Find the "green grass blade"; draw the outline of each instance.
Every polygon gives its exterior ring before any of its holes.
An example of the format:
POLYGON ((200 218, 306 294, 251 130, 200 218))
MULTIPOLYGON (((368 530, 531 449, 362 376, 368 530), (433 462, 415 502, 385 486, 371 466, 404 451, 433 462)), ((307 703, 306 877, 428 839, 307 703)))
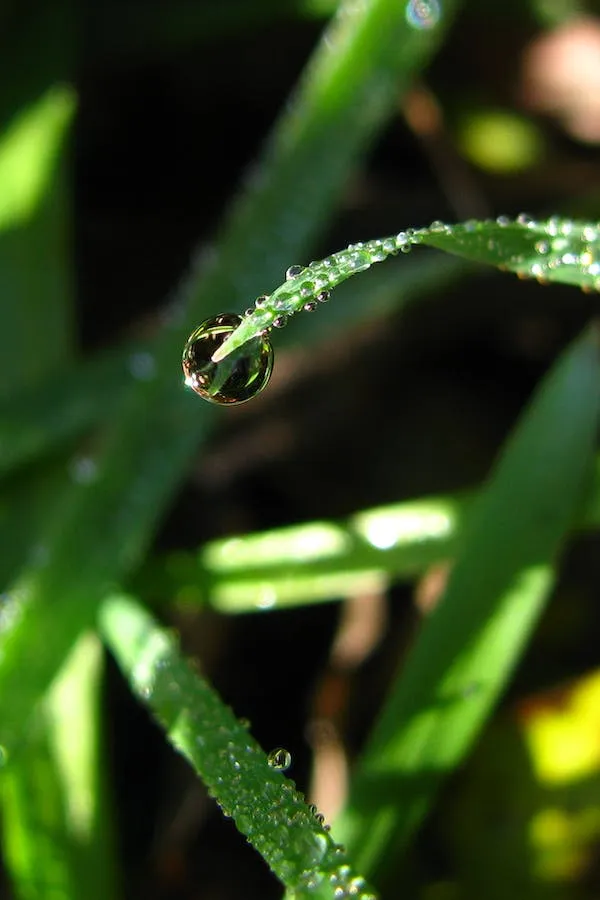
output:
POLYGON ((600 290, 600 228, 598 223, 576 221, 555 216, 545 220, 535 220, 525 214, 514 220, 501 216, 496 220, 474 221, 456 225, 433 224, 416 232, 418 242, 483 263, 498 266, 525 277, 533 277, 542 282, 555 282, 575 285, 587 290, 600 290))
POLYGON ((137 696, 148 705, 165 729, 170 741, 192 765, 226 815, 232 817, 238 828, 263 857, 274 873, 296 898, 313 897, 355 896, 359 900, 375 899, 365 882, 351 870, 345 855, 290 781, 268 764, 266 756, 245 727, 205 681, 183 658, 172 635, 158 625, 142 606, 127 597, 117 596, 103 602, 100 613, 100 628, 105 639, 137 696), (333 893, 337 889, 353 887, 352 893, 333 893))
MULTIPOLYGON (((70 87, 50 87, 27 106, 18 110, 0 135, 0 294, 3 304, 3 319, 0 331, 0 351, 5 369, 11 373, 11 382, 26 385, 47 374, 50 367, 61 364, 71 351, 72 335, 71 282, 66 223, 68 216, 61 151, 75 108, 74 94, 70 87)), ((7 395, 7 385, 3 382, 3 394, 7 395)))
POLYGON ((152 353, 152 345, 135 343, 124 347, 113 348, 90 359, 77 361, 72 367, 56 372, 49 372, 43 381, 17 392, 0 404, 0 476, 5 476, 16 469, 50 454, 110 418, 118 409, 128 388, 134 379, 144 380, 154 377, 155 362, 152 353))
POLYGON ((167 329, 155 356, 156 378, 133 385, 98 452, 94 480, 75 485, 66 498, 59 525, 54 514, 46 535, 48 562, 44 568, 26 571, 10 591, 0 629, 0 744, 13 754, 24 732, 26 714, 41 696, 79 632, 90 625, 107 588, 138 564, 161 514, 210 424, 213 411, 181 388, 180 350, 195 319, 257 293, 261 284, 302 251, 319 230, 369 141, 398 104, 398 91, 427 60, 441 37, 441 28, 424 34, 407 28, 403 9, 391 0, 380 0, 358 8, 354 5, 338 19, 317 54, 293 108, 285 116, 267 150, 260 178, 234 209, 217 251, 201 272, 193 272, 179 293, 188 302, 186 322, 167 329), (328 49, 335 41, 336 54, 328 49))
POLYGON ((102 669, 101 647, 97 639, 89 635, 79 641, 42 707, 23 754, 16 764, 0 774, 5 860, 16 897, 22 900, 77 900, 82 897, 97 900, 116 897, 107 817, 105 784, 100 783, 99 752, 99 692, 102 669))
POLYGON ((369 590, 383 590, 395 576, 413 577, 431 563, 452 554, 460 527, 473 501, 473 494, 449 497, 433 497, 362 511, 343 521, 320 521, 217 540, 204 546, 196 553, 176 553, 150 564, 140 575, 136 585, 148 596, 164 596, 186 603, 206 603, 226 614, 283 608, 354 595, 369 590))
POLYGON ((360 868, 368 874, 395 857, 422 818, 443 776, 461 761, 511 673, 552 585, 555 559, 561 543, 570 526, 591 468, 600 410, 600 358, 596 328, 591 328, 568 350, 547 377, 508 443, 488 486, 471 515, 446 592, 425 625, 375 727, 354 778, 349 807, 340 824, 340 834, 360 868))
MULTIPOLYGON (((167 597, 176 602, 194 605, 208 604, 222 613, 231 614, 289 608, 361 594, 370 590, 382 590, 393 580, 412 579, 431 565, 454 555, 461 530, 480 492, 473 490, 440 497, 429 497, 361 511, 342 521, 324 520, 242 535, 236 535, 210 542, 195 552, 177 552, 150 563, 139 575, 136 584, 145 595, 167 597)), ((597 457, 583 507, 572 524, 574 532, 600 529, 600 458, 597 457)))
POLYGON ((286 279, 269 295, 261 295, 240 322, 211 356, 214 363, 220 362, 247 342, 272 329, 277 321, 285 323, 287 318, 307 309, 313 310, 322 298, 328 299, 331 291, 343 282, 400 252, 407 253, 416 245, 425 244, 482 263, 494 265, 524 277, 535 277, 542 283, 553 281, 577 285, 586 290, 600 290, 600 225, 552 217, 545 221, 536 221, 522 214, 514 221, 502 216, 496 220, 472 221, 456 225, 435 222, 427 228, 415 229, 411 228, 386 237, 353 244, 322 259, 286 272, 286 279))

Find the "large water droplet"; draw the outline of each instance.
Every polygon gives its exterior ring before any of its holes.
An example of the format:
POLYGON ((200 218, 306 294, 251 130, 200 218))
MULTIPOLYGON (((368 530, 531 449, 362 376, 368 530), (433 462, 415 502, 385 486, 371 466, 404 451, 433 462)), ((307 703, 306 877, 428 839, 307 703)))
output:
POLYGON ((203 322, 190 336, 184 348, 182 363, 186 384, 202 397, 215 404, 230 405, 242 403, 257 395, 268 383, 273 368, 273 350, 270 341, 264 336, 250 340, 217 364, 211 360, 215 352, 241 323, 243 317, 233 314, 221 314, 203 322))
POLYGON ((406 6, 406 21, 412 27, 422 30, 427 30, 436 26, 440 20, 441 14, 441 8, 438 0, 409 0, 406 6))
POLYGON ((281 771, 286 771, 291 765, 292 760, 291 753, 283 747, 272 749, 267 757, 268 766, 281 771))

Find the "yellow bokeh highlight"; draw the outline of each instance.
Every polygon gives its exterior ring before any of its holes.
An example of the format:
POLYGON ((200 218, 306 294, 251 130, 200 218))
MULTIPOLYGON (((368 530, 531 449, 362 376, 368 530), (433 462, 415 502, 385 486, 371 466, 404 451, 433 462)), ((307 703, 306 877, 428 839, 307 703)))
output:
POLYGON ((468 160, 482 169, 495 174, 513 174, 525 171, 541 161, 544 151, 544 143, 540 131, 532 122, 511 112, 486 110, 470 114, 464 120, 458 131, 458 143, 461 150, 468 160))
POLYGON ((600 670, 580 680, 572 687, 560 694, 560 702, 541 705, 528 713, 524 725, 524 736, 529 748, 533 767, 539 781, 547 785, 560 785, 588 777, 600 770, 600 670))

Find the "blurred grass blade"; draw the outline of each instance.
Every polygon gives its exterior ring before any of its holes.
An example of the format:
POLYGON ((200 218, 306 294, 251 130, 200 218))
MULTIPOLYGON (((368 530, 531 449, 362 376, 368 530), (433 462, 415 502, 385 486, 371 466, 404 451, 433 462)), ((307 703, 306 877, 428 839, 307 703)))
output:
POLYGON ((383 710, 357 768, 347 812, 343 815, 339 834, 360 868, 368 874, 395 858, 424 816, 442 777, 460 762, 510 675, 535 624, 553 581, 555 558, 570 525, 590 473, 600 414, 600 357, 596 327, 591 327, 563 356, 544 381, 509 442, 466 527, 459 554, 444 595, 424 627, 383 710))
POLYGON ((154 377, 154 360, 151 344, 133 343, 127 346, 112 348, 92 358, 78 361, 70 368, 48 373, 47 377, 31 386, 17 392, 0 404, 0 477, 54 452, 80 437, 95 426, 102 424, 117 410, 125 392, 135 378, 142 381, 154 377))
POLYGON ((101 784, 99 716, 99 692, 102 669, 102 652, 98 639, 88 634, 78 642, 40 711, 26 747, 18 761, 0 776, 5 859, 15 896, 22 900, 103 900, 115 897, 114 866, 110 851, 110 838, 106 804, 106 785, 101 784))
POLYGON ((192 765, 226 815, 232 817, 238 828, 263 857, 274 873, 298 898, 321 896, 318 886, 323 885, 323 897, 343 896, 374 899, 363 879, 352 872, 345 855, 290 781, 276 768, 270 766, 264 753, 245 727, 205 681, 183 658, 172 635, 157 624, 141 605, 123 595, 105 600, 100 611, 101 631, 136 695, 147 704, 164 727, 171 742, 192 765), (336 887, 349 889, 353 884, 353 893, 333 894, 336 887))
POLYGON ((150 564, 136 582, 146 596, 166 597, 185 603, 206 603, 226 614, 287 607, 341 598, 371 590, 381 590, 396 576, 412 577, 434 561, 452 554, 461 524, 473 501, 471 494, 451 497, 433 497, 362 511, 343 521, 319 521, 257 533, 231 537, 210 542, 195 553, 178 552, 150 564))
POLYGON ((27 223, 37 214, 45 199, 50 182, 54 175, 65 132, 71 121, 75 104, 73 91, 66 87, 52 87, 36 101, 19 112, 4 131, 0 141, 0 232, 17 228, 27 223))
POLYGON ((554 216, 546 220, 536 220, 524 214, 514 220, 501 216, 497 220, 473 221, 455 225, 448 225, 438 222, 417 231, 415 237, 416 241, 479 262, 498 266, 522 276, 535 278, 542 282, 555 282, 576 285, 586 290, 600 290, 600 228, 598 223, 577 221, 554 216))
POLYGON ((154 357, 156 378, 133 384, 92 462, 94 475, 68 492, 58 529, 56 514, 52 514, 44 540, 48 555, 46 567, 26 570, 10 591, 0 622, 0 742, 12 755, 25 730, 24 712, 33 709, 79 632, 93 623, 98 603, 114 583, 139 563, 157 522, 216 413, 183 390, 180 372, 181 347, 197 320, 219 310, 247 304, 315 238, 343 190, 348 176, 372 139, 398 105, 398 93, 429 58, 443 35, 442 27, 423 32, 408 28, 402 8, 393 0, 376 0, 368 5, 343 8, 316 55, 296 99, 276 129, 251 188, 235 205, 217 250, 183 283, 178 298, 186 303, 185 318, 167 327, 154 357))
POLYGON ((0 353, 5 371, 10 372, 9 384, 4 380, 0 395, 11 396, 16 387, 34 383, 54 366, 62 364, 71 353, 72 333, 71 279, 70 255, 68 249, 69 219, 64 167, 61 152, 75 107, 74 92, 67 86, 49 88, 26 106, 19 108, 0 132, 0 295, 2 299, 3 319, 0 334, 0 353))
MULTIPOLYGON (((148 564, 136 579, 136 587, 146 596, 178 603, 196 605, 207 604, 223 613, 231 614, 280 609, 336 600, 385 588, 392 580, 412 579, 431 565, 454 556, 460 533, 479 492, 474 490, 440 497, 428 497, 362 511, 342 521, 324 520, 216 540, 193 552, 176 552, 148 564)), ((599 530, 600 526, 600 460, 598 456, 583 508, 573 523, 573 531, 599 530)))

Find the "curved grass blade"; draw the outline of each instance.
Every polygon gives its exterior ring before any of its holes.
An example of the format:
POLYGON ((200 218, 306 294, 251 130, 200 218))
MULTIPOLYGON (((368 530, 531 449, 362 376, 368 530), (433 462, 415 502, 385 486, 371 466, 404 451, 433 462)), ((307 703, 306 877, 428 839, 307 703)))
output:
POLYGON ((537 221, 521 214, 515 221, 501 216, 497 220, 471 221, 456 226, 434 221, 428 228, 409 229, 387 237, 358 243, 307 266, 293 266, 288 269, 285 281, 270 296, 264 295, 258 298, 241 323, 213 355, 213 362, 221 361, 244 344, 304 309, 313 310, 318 302, 329 299, 329 292, 350 277, 401 252, 409 252, 413 246, 423 244, 479 262, 497 266, 525 277, 534 277, 541 282, 558 282, 576 285, 586 290, 600 290, 600 225, 553 217, 547 220, 537 221))
POLYGON ((500 267, 524 277, 533 277, 542 283, 551 282, 575 285, 585 290, 600 290, 600 224, 596 222, 584 222, 554 216, 539 221, 522 213, 514 220, 501 216, 495 220, 473 221, 455 225, 448 225, 438 222, 416 232, 418 242, 479 262, 500 267))
POLYGON ((173 636, 157 624, 141 605, 123 595, 105 600, 100 611, 101 632, 135 693, 152 711, 164 728, 172 744, 183 754, 203 780, 226 816, 230 817, 294 897, 354 897, 358 900, 375 900, 375 896, 362 878, 352 871, 344 852, 295 788, 295 784, 267 763, 267 757, 242 724, 208 684, 183 658, 173 636))
POLYGON ((369 874, 396 857, 422 819, 443 777, 462 760, 512 671, 537 620, 553 582, 556 557, 579 504, 592 464, 600 413, 600 357, 597 328, 592 327, 568 349, 543 382, 508 443, 489 482, 469 520, 458 557, 443 597, 425 625, 376 725, 356 771, 349 806, 340 823, 340 834, 361 869, 369 874))

